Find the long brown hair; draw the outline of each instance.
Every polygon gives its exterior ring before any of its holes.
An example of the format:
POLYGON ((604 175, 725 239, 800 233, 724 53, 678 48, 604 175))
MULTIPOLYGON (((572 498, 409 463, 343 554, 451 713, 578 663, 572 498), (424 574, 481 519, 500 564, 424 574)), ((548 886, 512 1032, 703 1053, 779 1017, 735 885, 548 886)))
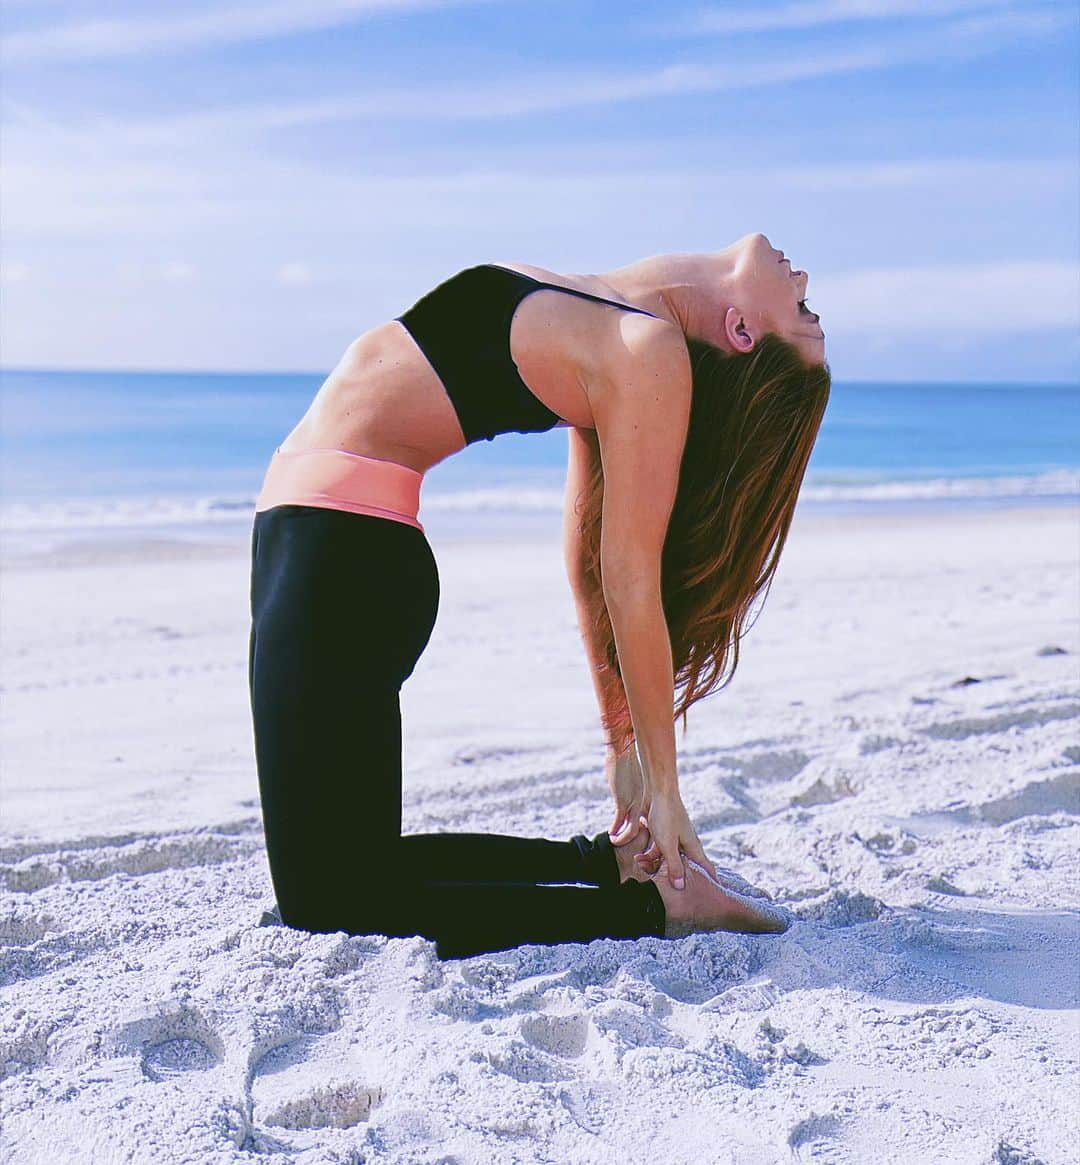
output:
MULTIPOLYGON (((773 333, 766 333, 749 353, 731 354, 700 339, 687 338, 692 371, 692 404, 676 496, 664 543, 661 577, 662 604, 670 636, 677 696, 674 718, 682 716, 685 733, 689 706, 730 682, 736 670, 745 622, 754 598, 771 584, 793 517, 800 488, 829 397, 831 374, 827 364, 807 364, 795 346, 773 333)), ((635 739, 624 692, 614 636, 602 592, 600 549, 604 479, 598 458, 578 508, 593 637, 604 661, 599 669, 606 694, 603 722, 609 744, 620 756, 635 739)))

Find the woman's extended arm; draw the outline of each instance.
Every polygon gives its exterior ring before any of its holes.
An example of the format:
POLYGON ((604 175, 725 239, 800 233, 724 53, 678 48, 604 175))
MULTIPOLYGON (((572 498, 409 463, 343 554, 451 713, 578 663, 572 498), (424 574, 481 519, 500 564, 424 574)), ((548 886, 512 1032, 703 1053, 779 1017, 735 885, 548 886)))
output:
MULTIPOLYGON (((580 523, 580 508, 593 475, 602 468, 599 445, 594 431, 572 427, 568 430, 569 440, 563 532, 564 558, 591 677, 602 721, 609 722, 611 716, 625 706, 626 698, 621 679, 607 667, 602 648, 596 637, 596 616, 605 599, 598 579, 588 572, 580 523)), ((605 743, 610 757, 616 754, 615 742, 608 738, 605 743)))
POLYGON ((692 385, 686 342, 678 328, 652 320, 623 318, 612 362, 611 380, 590 393, 605 481, 600 553, 603 596, 613 631, 621 675, 645 781, 644 808, 657 851, 666 859, 671 882, 678 887, 684 871, 680 846, 694 859, 710 866, 679 796, 674 727, 674 682, 671 644, 662 603, 661 560, 669 520, 674 504, 689 420, 692 385))
POLYGON ((674 501, 689 419, 690 387, 688 366, 681 384, 676 341, 686 363, 686 348, 677 330, 648 319, 623 322, 621 348, 614 359, 612 381, 591 393, 604 479, 600 558, 603 597, 612 626, 621 675, 641 763, 652 786, 659 790, 678 789, 673 719, 674 681, 670 639, 662 607, 661 556, 674 501))
MULTIPOLYGON (((608 666, 598 635, 598 615, 605 603, 599 579, 588 567, 581 527, 580 509, 592 480, 601 470, 600 451, 595 431, 573 427, 569 431, 568 463, 564 518, 564 558, 588 665, 602 723, 607 726, 626 709, 626 697, 621 678, 608 666)), ((618 742, 607 737, 604 765, 605 777, 614 801, 614 814, 609 834, 629 843, 637 834, 644 809, 645 781, 634 744, 619 753, 618 742)))

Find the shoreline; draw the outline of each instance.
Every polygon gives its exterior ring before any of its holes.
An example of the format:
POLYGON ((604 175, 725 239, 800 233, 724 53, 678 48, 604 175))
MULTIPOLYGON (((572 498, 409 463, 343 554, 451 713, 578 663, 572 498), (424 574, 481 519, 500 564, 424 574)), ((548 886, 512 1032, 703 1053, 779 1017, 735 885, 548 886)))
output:
MULTIPOLYGON (((147 559, 185 561, 203 558, 228 558, 249 553, 252 517, 208 523, 150 524, 0 532, 0 570, 47 569, 147 559)), ((875 529, 888 527, 909 528, 923 523, 977 525, 1003 515, 1040 523, 1070 511, 1080 520, 1080 498, 1054 497, 1038 499, 911 500, 866 503, 818 502, 800 505, 793 522, 789 542, 801 532, 838 527, 875 529)), ((562 538, 562 512, 494 511, 462 518, 444 511, 429 516, 420 511, 426 534, 433 547, 483 545, 493 542, 521 545, 545 544, 562 538)))

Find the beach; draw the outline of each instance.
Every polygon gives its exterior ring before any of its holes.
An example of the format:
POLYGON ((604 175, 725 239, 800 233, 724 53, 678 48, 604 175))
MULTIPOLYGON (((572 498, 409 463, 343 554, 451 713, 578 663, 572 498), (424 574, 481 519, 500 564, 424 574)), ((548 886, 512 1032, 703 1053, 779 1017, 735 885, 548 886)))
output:
MULTIPOLYGON (((1076 1111, 1080 856, 1080 515, 1073 504, 799 511, 771 591, 745 640, 733 683, 693 708, 677 734, 681 793, 710 857, 766 889, 798 917, 783 936, 717 934, 534 947, 439 962, 430 940, 302 933, 258 923, 273 901, 262 838, 247 689, 248 542, 241 523, 229 534, 101 532, 6 551, 0 583, 3 706, 0 1143, 6 1163, 267 1163, 680 1162, 761 1165, 784 1162, 1070 1163, 1080 1158, 1076 1111)), ((516 540, 431 536, 441 576, 440 612, 429 645, 403 689, 405 832, 481 831, 564 838, 611 824, 599 722, 564 570, 555 517, 516 540)), ((363 822, 357 822, 356 893, 383 893, 387 872, 364 866, 363 822)))

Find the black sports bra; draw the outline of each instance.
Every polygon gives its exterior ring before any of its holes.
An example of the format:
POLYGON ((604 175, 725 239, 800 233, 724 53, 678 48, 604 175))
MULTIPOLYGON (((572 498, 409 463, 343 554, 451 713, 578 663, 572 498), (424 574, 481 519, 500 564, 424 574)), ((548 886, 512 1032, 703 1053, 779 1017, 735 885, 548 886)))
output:
POLYGON ((644 309, 565 286, 547 282, 495 264, 483 264, 465 269, 435 287, 396 319, 407 329, 438 375, 457 414, 467 444, 511 431, 522 433, 548 431, 562 420, 538 399, 523 381, 510 353, 510 326, 516 306, 529 294, 541 288, 552 289, 650 316, 644 309))

